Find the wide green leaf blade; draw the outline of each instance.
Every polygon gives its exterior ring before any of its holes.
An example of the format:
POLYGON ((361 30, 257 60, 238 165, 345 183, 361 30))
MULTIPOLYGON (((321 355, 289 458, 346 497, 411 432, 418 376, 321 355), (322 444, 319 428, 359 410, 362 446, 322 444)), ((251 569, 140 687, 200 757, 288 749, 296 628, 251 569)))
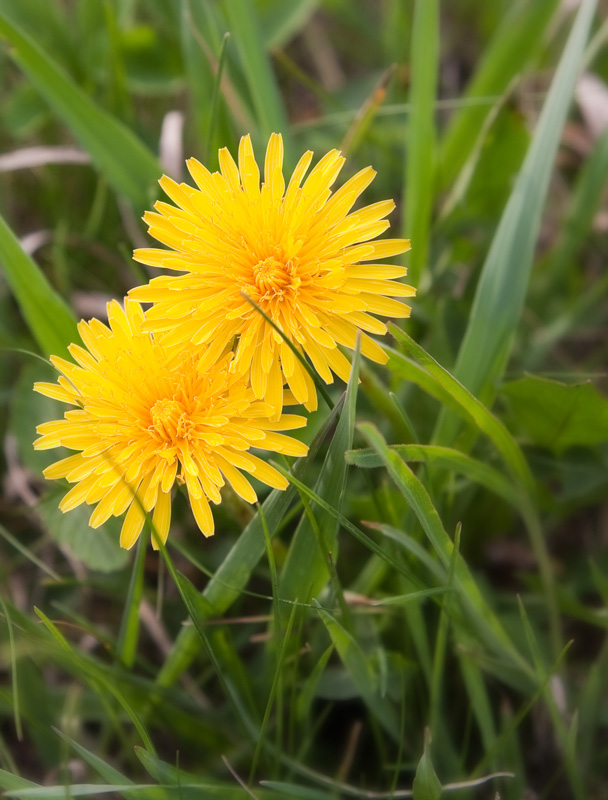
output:
POLYGON ((79 340, 74 316, 60 296, 55 292, 42 272, 36 264, 23 250, 17 238, 0 215, 0 265, 28 325, 43 353, 66 356, 69 343, 79 340))
POLYGON ((527 376, 503 385, 501 392, 509 401, 512 416, 518 425, 534 443, 551 449, 558 454, 573 446, 598 446, 608 441, 608 402, 590 382, 571 384, 566 384, 536 376, 527 376))
POLYGON ((96 105, 86 93, 76 85, 42 48, 12 22, 5 11, 0 10, 0 34, 10 42, 10 55, 88 153, 104 177, 117 193, 128 198, 137 209, 142 209, 151 203, 156 191, 156 183, 161 173, 160 167, 155 157, 137 137, 119 121, 96 105))

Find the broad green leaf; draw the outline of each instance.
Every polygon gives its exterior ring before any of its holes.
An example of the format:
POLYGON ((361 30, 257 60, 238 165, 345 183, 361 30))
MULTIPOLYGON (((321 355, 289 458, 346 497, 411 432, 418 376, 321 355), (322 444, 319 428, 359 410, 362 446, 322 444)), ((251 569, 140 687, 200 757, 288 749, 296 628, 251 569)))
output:
MULTIPOLYGON (((335 565, 338 559, 337 546, 338 524, 318 507, 311 511, 318 531, 314 530, 313 523, 308 514, 304 514, 291 542, 286 562, 279 578, 279 595, 281 599, 308 603, 312 597, 318 597, 329 576, 328 559, 329 553, 335 565)), ((346 485, 347 466, 343 454, 352 447, 355 418, 359 367, 359 354, 357 350, 354 357, 342 413, 315 486, 315 492, 334 508, 341 511, 346 485)), ((288 609, 283 602, 281 610, 284 615, 288 609)))
MULTIPOLYGON (((455 370, 456 377, 474 394, 480 396, 493 395, 495 382, 501 377, 524 302, 542 213, 556 152, 571 101, 575 82, 581 63, 596 5, 596 0, 583 0, 553 80, 531 144, 494 238, 480 277, 466 333, 459 352, 455 370)), ((443 415, 437 438, 438 443, 450 444, 456 427, 454 421, 443 415)))
POLYGON ((535 376, 528 376, 503 385, 501 392, 508 400, 514 425, 518 426, 532 442, 551 449, 558 454, 573 446, 598 445, 608 441, 608 400, 601 396, 592 383, 565 384, 535 376))
POLYGON ((88 521, 92 510, 84 504, 64 514, 57 506, 66 491, 54 489, 43 496, 36 507, 46 529, 54 540, 60 545, 67 546, 73 555, 84 562, 90 569, 102 572, 111 572, 123 568, 130 559, 129 552, 119 547, 119 536, 121 521, 114 517, 98 529, 89 528, 88 521))
POLYGON ((432 208, 435 171, 435 107, 439 61, 439 0, 415 0, 411 45, 411 67, 410 112, 407 129, 404 196, 405 200, 404 235, 412 240, 413 246, 409 260, 409 279, 414 286, 418 286, 419 280, 426 263, 429 249, 429 233, 432 208))
POLYGON ((374 672, 368 655, 364 653, 359 644, 334 616, 317 605, 317 611, 327 629, 333 643, 356 688, 370 711, 378 720, 388 733, 397 739, 399 730, 398 722, 394 707, 380 693, 378 675, 374 672))
MULTIPOLYGON (((65 303, 50 285, 47 279, 35 262, 25 253, 16 237, 0 215, 0 266, 13 293, 29 328, 43 353, 66 356, 69 343, 79 340, 74 317, 65 303)), ((3 27, 0 19, 0 32, 3 27)))
MULTIPOLYGON (((265 552, 265 538, 260 516, 256 515, 244 529, 202 594, 208 605, 208 617, 221 616, 240 595, 260 559, 265 552)), ((167 657, 158 677, 158 683, 164 686, 171 685, 188 667, 200 648, 198 633, 193 628, 184 627, 178 636, 173 649, 167 657)), ((263 507, 266 523, 271 536, 274 536, 288 508, 296 495, 295 486, 290 486, 284 491, 274 490, 264 502, 263 507)), ((308 458, 299 460, 294 466, 293 471, 294 476, 302 476, 307 473, 314 461, 316 455, 333 426, 341 408, 339 403, 328 416, 324 424, 310 446, 308 458)))
MULTIPOLYGON (((558 0, 534 0, 534 2, 521 2, 513 3, 484 53, 465 95, 466 100, 480 99, 502 95, 514 76, 518 75, 540 49, 547 27, 558 5, 558 0)), ((465 163, 475 143, 477 134, 490 110, 491 105, 463 103, 450 122, 441 149, 441 164, 439 176, 442 186, 449 186, 465 163)))
POLYGON ((137 209, 143 209, 151 203, 156 193, 156 183, 161 174, 160 167, 155 157, 137 137, 119 121, 96 105, 31 37, 23 32, 12 22, 7 14, 0 9, 0 35, 7 39, 11 46, 9 51, 11 56, 88 153, 101 173, 118 194, 126 196, 137 209))

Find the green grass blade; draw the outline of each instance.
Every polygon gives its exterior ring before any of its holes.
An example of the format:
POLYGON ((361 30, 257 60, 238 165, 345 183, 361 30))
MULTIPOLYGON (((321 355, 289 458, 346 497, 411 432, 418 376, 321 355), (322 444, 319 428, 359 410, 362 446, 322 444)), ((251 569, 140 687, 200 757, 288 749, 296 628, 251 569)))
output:
POLYGON ((462 413, 469 417, 479 429, 493 442, 511 471, 532 496, 535 490, 534 479, 522 451, 503 423, 488 410, 476 397, 437 362, 407 334, 391 323, 390 330, 401 343, 409 357, 418 361, 423 368, 458 405, 462 413))
MULTIPOLYGON (((209 616, 221 616, 239 596, 240 592, 244 589, 253 571, 266 550, 264 533, 261 518, 257 514, 247 525, 204 590, 203 595, 208 604, 209 616)), ((191 628, 184 628, 180 633, 172 650, 158 676, 158 684, 165 686, 173 684, 189 665, 200 648, 197 632, 191 628)), ((266 524, 271 536, 275 534, 288 508, 296 495, 296 488, 292 485, 284 491, 274 490, 264 502, 263 507, 266 524)), ((296 477, 305 475, 329 432, 332 428, 342 405, 338 404, 330 414, 310 446, 308 457, 299 461, 293 468, 293 473, 296 477)))
POLYGON ((290 156, 291 146, 288 122, 283 103, 269 59, 264 47, 255 5, 248 0, 224 0, 223 4, 236 47, 239 53, 263 140, 267 141, 273 132, 283 133, 286 155, 290 156))
POLYGON ((102 779, 111 784, 121 784, 125 785, 132 784, 133 782, 109 764, 104 761, 98 756, 86 749, 82 745, 59 730, 55 732, 73 748, 76 753, 91 767, 97 772, 102 779))
POLYGON ((149 205, 156 192, 156 183, 161 173, 160 167, 155 157, 132 132, 112 116, 97 106, 83 90, 79 88, 40 46, 11 22, 7 14, 0 10, 0 34, 10 42, 10 55, 88 153, 99 170, 116 192, 128 198, 136 208, 142 209, 149 205))
POLYGON ((214 145, 220 107, 219 103, 221 82, 226 58, 227 49, 230 37, 230 33, 226 32, 222 40, 218 62, 217 71, 214 78, 210 107, 208 125, 205 139, 203 143, 203 163, 207 162, 210 154, 215 151, 214 145))
MULTIPOLYGON (((309 516, 304 515, 294 535, 279 582, 279 595, 282 600, 299 600, 305 602, 318 595, 329 578, 328 556, 337 562, 337 542, 338 526, 334 519, 317 508, 313 512, 319 535, 319 542, 309 516)), ((347 466, 343 454, 352 447, 359 371, 359 351, 357 347, 353 360, 350 378, 340 419, 315 486, 315 492, 336 510, 341 510, 346 483, 347 466)))
POLYGON ((23 250, 18 240, 0 215, 0 265, 32 333, 44 353, 66 356, 68 343, 79 341, 75 318, 60 296, 55 292, 38 266, 23 250))
POLYGON ((14 638, 13 625, 8 607, 0 595, 0 604, 3 610, 5 620, 8 632, 9 644, 9 652, 11 668, 12 688, 12 696, 13 714, 17 738, 20 743, 23 739, 23 731, 21 718, 19 694, 19 686, 17 664, 17 658, 14 638))
MULTIPOLYGON (((416 585, 420 585, 417 578, 389 552, 364 533, 346 517, 327 502, 302 482, 291 476, 291 480, 300 492, 309 498, 329 515, 362 544, 402 575, 416 585)), ((273 465, 287 477, 288 473, 278 464, 273 465)))
MULTIPOLYGON (((571 101, 574 87, 596 6, 596 0, 583 0, 555 75, 524 163, 502 217, 481 273, 467 330, 458 355, 455 374, 473 394, 481 396, 501 377, 524 302, 543 208, 556 152, 571 101)), ((453 432, 442 424, 438 441, 445 444, 450 442, 453 432)))
MULTIPOLYGON (((395 452, 390 450, 377 428, 370 423, 360 423, 358 429, 380 456, 391 477, 402 493, 418 519, 430 543, 445 568, 449 570, 453 551, 453 544, 444 529, 438 514, 424 486, 395 452)), ((528 684, 533 677, 530 668, 511 641, 497 618, 488 606, 474 581, 464 560, 458 555, 455 567, 454 584, 469 615, 475 622, 477 635, 495 655, 503 659, 514 671, 518 678, 528 684)))
POLYGON ((398 738, 399 727, 394 707, 380 694, 378 676, 373 670, 369 659, 353 636, 341 625, 333 615, 319 606, 317 610, 343 663, 360 695, 372 714, 376 717, 385 730, 395 738, 398 738))
POLYGON ((425 731, 424 747, 422 756, 417 766, 416 772, 413 783, 413 800, 438 800, 442 794, 442 786, 436 773, 430 756, 431 742, 431 731, 428 727, 425 731))
POLYGON ((5 792, 13 790, 18 791, 24 789, 40 787, 39 785, 33 782, 16 775, 10 773, 0 768, 0 786, 5 792))
POLYGON ((548 268, 549 272, 548 279, 553 286, 566 279, 568 271, 573 267, 576 255, 588 236, 608 182, 608 130, 606 130, 596 144, 591 154, 583 165, 575 187, 568 216, 560 228, 560 233, 548 268))
MULTIPOLYGON (((511 482, 507 479, 496 469, 455 449, 429 445, 391 445, 390 449, 398 453, 403 460, 407 462, 412 461, 438 465, 464 476, 495 493, 517 508, 522 497, 513 487, 511 482)), ((346 453, 347 463, 363 468, 375 468, 383 465, 380 456, 371 448, 352 450, 346 453)))
POLYGON ((288 651, 289 642, 297 608, 295 604, 291 607, 291 611, 279 653, 278 654, 272 683, 266 705, 264 715, 262 720, 250 769, 250 776, 249 783, 253 781, 270 716, 281 681, 283 673, 285 661, 288 651))
POLYGON ((404 235, 412 240, 413 246, 409 260, 409 280, 417 287, 422 271, 426 264, 429 247, 429 232, 433 198, 435 155, 435 125, 434 120, 439 60, 439 0, 416 0, 414 12, 411 45, 412 72, 410 96, 411 111, 408 119, 407 134, 407 152, 404 194, 405 198, 404 235))
MULTIPOLYGON (((538 51, 549 22, 559 4, 557 0, 536 0, 532 2, 514 3, 489 45, 465 95, 465 100, 502 95, 515 75, 521 72, 522 68, 538 51)), ((475 143, 478 132, 483 125, 489 109, 481 105, 464 103, 451 121, 442 144, 440 156, 440 176, 442 187, 451 185, 468 158, 475 143)))
POLYGON ((119 662, 128 669, 132 667, 135 659, 139 634, 139 614, 140 604, 143 592, 145 557, 148 543, 146 537, 141 536, 139 540, 126 599, 125 600, 125 608, 117 644, 116 655, 119 662))

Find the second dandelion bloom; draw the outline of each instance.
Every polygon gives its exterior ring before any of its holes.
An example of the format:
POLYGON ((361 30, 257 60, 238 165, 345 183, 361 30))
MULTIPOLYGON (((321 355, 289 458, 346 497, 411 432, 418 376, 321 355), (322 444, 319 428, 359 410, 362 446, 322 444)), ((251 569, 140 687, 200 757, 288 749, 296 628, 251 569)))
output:
POLYGON ((178 346, 159 342, 141 328, 145 317, 138 302, 127 299, 124 311, 115 300, 108 305, 109 328, 97 320, 79 323, 79 331, 86 348, 71 344, 70 352, 77 364, 53 356, 53 364, 62 374, 56 383, 36 383, 35 390, 73 406, 63 419, 44 423, 37 428, 40 438, 33 444, 37 450, 62 446, 77 452, 48 467, 43 474, 50 479, 66 478, 73 485, 59 505, 66 512, 84 502, 96 505, 89 524, 96 528, 111 516, 126 513, 119 543, 129 549, 140 535, 147 512, 153 511, 153 526, 163 543, 168 535, 171 515, 171 494, 174 482, 185 484, 193 514, 202 532, 208 537, 215 529, 209 502, 221 502, 220 488, 227 482, 248 503, 258 499, 244 472, 275 488, 285 489, 288 483, 278 471, 250 451, 250 447, 302 457, 308 451, 305 445, 279 432, 304 426, 305 417, 284 414, 278 421, 269 421, 272 410, 266 403, 256 399, 245 377, 230 371, 231 353, 206 368, 201 356, 205 349, 187 342, 178 346))
POLYGON ((220 172, 212 173, 193 158, 186 162, 198 189, 163 177, 160 184, 176 206, 158 201, 155 212, 144 215, 152 236, 171 249, 136 249, 134 259, 146 264, 184 273, 159 277, 129 293, 132 298, 155 304, 147 313, 146 330, 153 330, 167 344, 183 342, 207 343, 209 361, 234 347, 235 353, 230 370, 250 377, 253 393, 273 408, 275 418, 281 410, 285 382, 296 400, 312 411, 317 403, 314 383, 281 335, 271 327, 246 298, 253 300, 311 363, 326 384, 332 382, 334 373, 347 381, 351 365, 337 345, 354 348, 358 330, 362 331, 361 353, 383 364, 387 355, 368 334, 384 335, 386 324, 375 316, 401 318, 409 316, 410 307, 396 298, 414 296, 415 289, 396 280, 407 273, 404 267, 378 262, 409 250, 408 239, 374 240, 390 226, 385 218, 395 206, 389 199, 352 212, 357 199, 376 175, 371 166, 358 173, 333 193, 332 188, 346 160, 337 149, 330 152, 319 161, 305 180, 313 155, 310 151, 302 156, 287 185, 283 175, 283 143, 280 135, 272 134, 265 156, 263 183, 248 135, 240 140, 237 165, 225 148, 219 152, 220 172))

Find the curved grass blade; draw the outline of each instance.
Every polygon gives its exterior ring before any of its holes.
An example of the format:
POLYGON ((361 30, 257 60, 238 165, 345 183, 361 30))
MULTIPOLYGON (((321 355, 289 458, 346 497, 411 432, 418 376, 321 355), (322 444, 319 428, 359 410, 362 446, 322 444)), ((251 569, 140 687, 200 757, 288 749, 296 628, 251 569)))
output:
MULTIPOLYGON (((407 462, 414 461, 438 465, 463 475, 501 497, 514 507, 518 508, 521 500, 521 494, 514 489, 512 484, 496 469, 455 449, 431 445, 391 445, 389 449, 397 452, 402 459, 407 462)), ((345 455, 347 463, 363 468, 374 468, 383 466, 382 459, 373 448, 348 451, 345 455)))
POLYGON ((150 204, 156 192, 156 184, 161 174, 161 169, 155 157, 137 137, 119 121, 95 104, 87 94, 75 84, 44 50, 41 46, 11 22, 8 15, 0 8, 0 34, 12 44, 9 53, 88 153, 102 174, 118 194, 126 196, 136 208, 144 208, 150 204))
POLYGON ((408 335, 394 325, 390 324, 391 333, 401 342, 408 356, 418 361, 423 368, 457 404, 463 413, 473 421, 478 428, 492 440, 510 470, 532 496, 535 490, 534 478, 520 448, 502 422, 491 413, 479 400, 408 335))
POLYGON ((55 292, 38 266, 23 250, 17 238, 0 215, 0 263, 9 285, 18 303, 30 330, 44 353, 65 356, 67 352, 67 346, 72 342, 79 341, 75 318, 61 297, 55 292))

